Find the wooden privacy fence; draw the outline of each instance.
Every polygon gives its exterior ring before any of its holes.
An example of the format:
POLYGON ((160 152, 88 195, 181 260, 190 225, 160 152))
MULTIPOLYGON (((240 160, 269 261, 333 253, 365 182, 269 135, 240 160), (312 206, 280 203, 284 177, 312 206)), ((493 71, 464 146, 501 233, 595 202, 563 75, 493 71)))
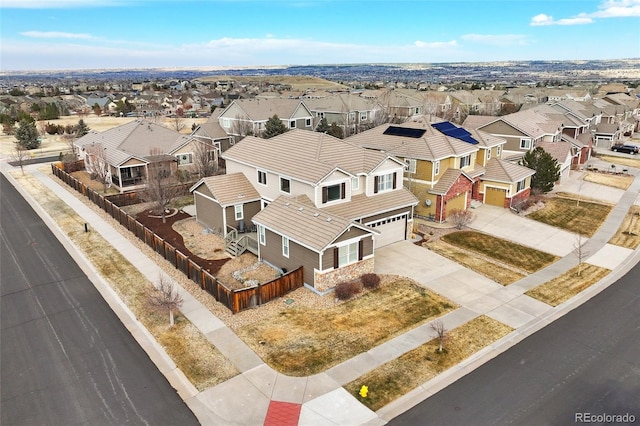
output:
POLYGON ((88 187, 74 177, 64 171, 60 163, 51 163, 53 174, 80 193, 84 195, 141 240, 148 246, 163 257, 177 269, 212 295, 215 299, 235 313, 266 303, 287 293, 303 285, 303 271, 302 266, 269 282, 253 287, 238 289, 230 289, 209 272, 178 250, 121 208, 114 202, 88 187))

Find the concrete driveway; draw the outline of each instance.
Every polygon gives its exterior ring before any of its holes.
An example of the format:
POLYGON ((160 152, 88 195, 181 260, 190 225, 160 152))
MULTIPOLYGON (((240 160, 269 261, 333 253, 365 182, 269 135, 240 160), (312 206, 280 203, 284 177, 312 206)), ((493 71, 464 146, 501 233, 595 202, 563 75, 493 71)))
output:
POLYGON ((552 254, 563 257, 572 252, 577 241, 577 235, 543 223, 517 215, 508 209, 487 205, 483 205, 474 210, 475 218, 470 224, 470 228, 508 240, 552 254))
POLYGON ((485 277, 433 252, 422 247, 417 246, 410 241, 402 241, 377 249, 375 253, 375 272, 381 274, 399 275, 408 277, 418 282, 424 287, 432 290, 463 306, 473 301, 502 288, 502 286, 485 277))

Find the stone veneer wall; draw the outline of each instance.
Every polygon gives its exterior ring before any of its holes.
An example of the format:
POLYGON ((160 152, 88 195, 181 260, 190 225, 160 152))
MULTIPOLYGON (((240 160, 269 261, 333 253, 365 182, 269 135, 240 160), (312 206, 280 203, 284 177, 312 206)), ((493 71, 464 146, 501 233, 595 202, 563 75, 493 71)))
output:
POLYGON ((324 273, 316 271, 314 273, 314 288, 319 292, 324 293, 334 288, 339 282, 354 280, 367 273, 373 273, 374 269, 374 257, 372 257, 340 268, 334 269, 324 273))

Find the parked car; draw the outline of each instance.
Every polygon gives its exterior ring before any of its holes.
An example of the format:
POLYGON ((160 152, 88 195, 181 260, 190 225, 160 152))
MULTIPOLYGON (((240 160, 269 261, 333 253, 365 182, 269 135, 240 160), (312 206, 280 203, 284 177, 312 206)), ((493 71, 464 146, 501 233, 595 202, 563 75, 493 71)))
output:
POLYGON ((639 152, 639 148, 637 146, 626 144, 620 144, 616 145, 613 145, 611 148, 612 151, 626 153, 635 155, 639 152))

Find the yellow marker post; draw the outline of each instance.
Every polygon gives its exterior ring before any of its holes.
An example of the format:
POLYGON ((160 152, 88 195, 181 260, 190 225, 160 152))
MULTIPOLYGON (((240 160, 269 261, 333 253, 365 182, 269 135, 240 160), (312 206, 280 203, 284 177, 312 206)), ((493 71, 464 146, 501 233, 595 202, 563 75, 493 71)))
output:
POLYGON ((368 393, 368 387, 365 385, 363 385, 360 390, 359 393, 361 397, 366 398, 368 393))

